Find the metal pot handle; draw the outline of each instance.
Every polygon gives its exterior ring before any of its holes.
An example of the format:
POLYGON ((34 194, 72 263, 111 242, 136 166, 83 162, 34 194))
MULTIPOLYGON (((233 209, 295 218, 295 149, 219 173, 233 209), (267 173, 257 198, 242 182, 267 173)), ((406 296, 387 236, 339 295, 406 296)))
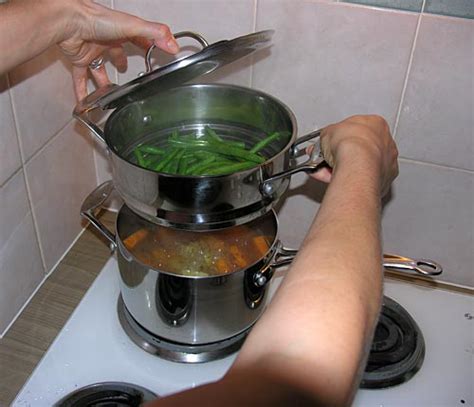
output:
MULTIPOLYGON (((94 135, 99 141, 106 144, 103 130, 89 118, 89 113, 94 110, 100 107, 105 108, 100 104, 99 100, 112 92, 116 88, 120 86, 116 84, 111 83, 99 88, 87 96, 77 104, 73 112, 73 117, 84 124, 94 135)), ((201 44, 203 48, 209 46, 209 43, 200 34, 189 31, 182 31, 173 35, 177 39, 187 37, 193 38, 201 44)), ((146 52, 145 61, 146 72, 140 72, 137 76, 142 76, 152 71, 151 58, 151 53, 157 47, 153 44, 146 52)))
POLYGON ((397 255, 391 254, 384 254, 384 260, 383 264, 384 268, 391 270, 401 271, 403 272, 410 271, 421 274, 427 276, 433 276, 440 275, 443 271, 442 266, 434 261, 427 259, 413 259, 397 255))
POLYGON ((291 263, 298 252, 298 249, 293 249, 287 248, 283 246, 279 243, 276 251, 272 259, 268 265, 264 268, 255 273, 253 278, 254 284, 258 287, 262 287, 266 285, 271 279, 273 275, 274 269, 291 263))
POLYGON ((97 219, 94 213, 98 208, 100 208, 110 195, 114 188, 112 181, 106 181, 91 192, 84 201, 81 207, 81 216, 87 219, 109 242, 111 250, 113 251, 117 248, 116 237, 104 224, 97 219))
MULTIPOLYGON (((443 271, 442 266, 432 260, 426 259, 414 259, 392 254, 383 254, 383 267, 389 270, 393 270, 405 273, 409 271, 426 276, 433 276, 440 275, 443 271)), ((276 254, 268 266, 254 275, 254 282, 257 287, 262 287, 269 282, 273 274, 273 269, 289 264, 292 262, 298 252, 298 249, 289 249, 280 245, 277 249, 276 254)))
MULTIPOLYGON (((177 39, 187 37, 194 39, 204 48, 210 45, 205 38, 201 35, 195 32, 189 31, 182 31, 172 35, 177 39)), ((156 48, 156 44, 152 44, 148 49, 146 53, 145 60, 145 65, 146 71, 140 75, 146 74, 152 71, 151 56, 152 51, 156 48)))
POLYGON ((281 179, 292 176, 294 174, 300 172, 313 172, 322 166, 327 164, 326 163, 321 153, 320 142, 320 136, 322 129, 320 129, 312 132, 296 140, 296 141, 290 148, 290 154, 292 158, 297 158, 305 153, 305 149, 300 145, 314 139, 313 149, 309 158, 307 161, 294 167, 271 176, 264 181, 262 183, 260 187, 261 191, 264 196, 271 197, 275 191, 274 182, 281 179))

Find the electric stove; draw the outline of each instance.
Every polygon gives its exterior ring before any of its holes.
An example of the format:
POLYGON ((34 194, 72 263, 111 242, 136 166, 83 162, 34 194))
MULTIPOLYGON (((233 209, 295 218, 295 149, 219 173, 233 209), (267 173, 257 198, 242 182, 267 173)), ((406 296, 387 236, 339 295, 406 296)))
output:
MULTIPOLYGON (((105 266, 14 401, 12 406, 71 406, 110 405, 119 406, 136 405, 155 396, 161 397, 219 379, 226 373, 237 353, 205 363, 176 363, 138 346, 131 333, 126 331, 120 317, 120 296, 117 261, 112 257, 105 266), (92 400, 94 392, 98 397, 92 400)), ((387 279, 384 286, 384 304, 375 335, 365 374, 353 405, 366 407, 435 406, 473 406, 473 296, 414 285, 387 279)), ((270 295, 276 290, 284 274, 283 270, 275 273, 270 295)), ((132 331, 139 332, 139 326, 132 331)))

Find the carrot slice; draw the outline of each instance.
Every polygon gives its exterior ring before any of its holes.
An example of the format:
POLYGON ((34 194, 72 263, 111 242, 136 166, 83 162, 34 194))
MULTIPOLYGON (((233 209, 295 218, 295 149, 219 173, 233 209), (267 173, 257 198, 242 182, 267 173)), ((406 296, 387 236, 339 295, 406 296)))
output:
POLYGON ((255 246, 261 255, 263 256, 268 252, 269 246, 267 240, 264 236, 257 236, 252 239, 252 240, 255 246))
POLYGON ((139 243, 144 239, 145 239, 148 234, 148 230, 146 229, 140 229, 135 232, 126 238, 123 242, 124 244, 129 250, 135 248, 135 246, 139 243))
POLYGON ((219 274, 224 274, 229 272, 230 270, 229 264, 225 258, 221 257, 222 258, 217 259, 216 264, 217 272, 218 270, 219 274))
POLYGON ((234 258, 238 266, 242 268, 246 266, 247 264, 247 262, 244 256, 237 246, 235 245, 231 245, 229 251, 230 249, 230 252, 234 258))

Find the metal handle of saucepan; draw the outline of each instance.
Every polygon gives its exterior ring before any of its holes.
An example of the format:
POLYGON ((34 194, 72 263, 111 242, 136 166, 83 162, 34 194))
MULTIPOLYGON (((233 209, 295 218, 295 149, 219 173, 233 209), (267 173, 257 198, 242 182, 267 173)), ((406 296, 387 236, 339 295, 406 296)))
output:
MULTIPOLYGON (((106 85, 99 88, 90 94, 83 100, 77 104, 73 112, 73 117, 83 123, 92 133, 98 140, 105 144, 104 132, 100 127, 89 118, 89 113, 94 110, 100 107, 100 103, 94 103, 113 91, 118 85, 112 83, 107 85, 106 85)), ((177 39, 187 37, 195 39, 204 48, 210 45, 200 34, 190 31, 182 31, 173 35, 177 39)), ((152 51, 157 47, 154 44, 148 48, 145 58, 145 64, 146 72, 140 72, 137 76, 142 76, 151 72, 152 71, 151 56, 152 51)))
MULTIPOLYGON (((205 38, 201 35, 195 32, 189 31, 183 31, 172 35, 177 39, 186 37, 195 39, 205 49, 209 44, 205 38)), ((148 48, 146 53, 145 60, 145 65, 146 71, 140 75, 148 73, 152 71, 151 56, 152 52, 156 47, 155 43, 148 48)))
POLYGON ((435 262, 431 260, 427 259, 413 259, 397 255, 391 254, 384 254, 384 260, 383 264, 384 268, 391 270, 400 271, 404 272, 409 271, 415 272, 427 276, 433 276, 440 275, 443 271, 442 266, 435 262))
POLYGON ((290 154, 292 158, 296 158, 305 153, 305 149, 302 144, 314 139, 313 149, 308 160, 294 167, 276 174, 275 174, 263 181, 260 187, 261 191, 264 196, 271 197, 275 191, 274 182, 291 176, 296 173, 301 172, 313 172, 322 166, 326 164, 323 156, 322 158, 320 143, 320 136, 322 129, 319 129, 299 138, 292 146, 290 150, 290 154))
POLYGON ((109 241, 111 250, 114 251, 117 247, 116 238, 114 234, 103 225, 103 223, 98 220, 94 213, 97 209, 101 207, 110 195, 114 188, 112 181, 107 181, 99 186, 89 194, 82 204, 80 214, 85 218, 109 241))
MULTIPOLYGON (((443 271, 442 266, 434 261, 427 259, 414 259, 392 254, 383 254, 383 267, 386 269, 400 271, 404 273, 408 272, 412 272, 427 276, 433 276, 440 275, 443 271)), ((280 267, 291 263, 299 250, 286 248, 279 246, 272 262, 265 268, 254 274, 254 283, 259 287, 263 287, 272 277, 274 268, 280 267)))
POLYGON ((269 282, 273 275, 274 269, 291 263, 298 252, 298 249, 293 249, 287 248, 283 246, 279 243, 274 256, 267 266, 261 270, 255 273, 253 277, 254 284, 258 287, 263 287, 269 282))

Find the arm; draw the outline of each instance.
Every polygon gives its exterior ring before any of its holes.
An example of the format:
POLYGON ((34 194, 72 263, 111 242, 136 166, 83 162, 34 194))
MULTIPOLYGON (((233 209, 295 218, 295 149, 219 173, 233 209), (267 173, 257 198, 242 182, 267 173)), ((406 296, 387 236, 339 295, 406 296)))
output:
POLYGON ((254 405, 287 406, 299 401, 299 405, 344 406, 350 404, 358 384, 373 334, 381 303, 382 279, 382 258, 380 236, 380 204, 382 193, 387 190, 398 171, 396 159, 397 151, 384 120, 374 116, 357 116, 325 129, 322 138, 322 146, 325 157, 333 169, 332 173, 323 171, 314 177, 331 181, 322 205, 299 253, 270 305, 249 335, 236 361, 227 374, 220 382, 194 389, 156 402, 157 406, 179 406, 198 399, 202 405, 254 405))
MULTIPOLYGON (((126 70, 127 61, 122 48, 122 42, 130 41, 145 48, 154 42, 160 48, 170 53, 177 53, 178 46, 168 27, 162 24, 149 22, 122 12, 115 11, 95 3, 91 0, 13 0, 0 6, 0 70, 1 74, 34 57, 53 45, 58 44, 63 53, 68 56, 73 65, 72 73, 76 95, 79 100, 87 95, 87 72, 89 63, 106 51, 117 68, 121 71, 126 70)), ((109 82, 105 69, 103 67, 92 72, 95 81, 101 86, 109 82)))

